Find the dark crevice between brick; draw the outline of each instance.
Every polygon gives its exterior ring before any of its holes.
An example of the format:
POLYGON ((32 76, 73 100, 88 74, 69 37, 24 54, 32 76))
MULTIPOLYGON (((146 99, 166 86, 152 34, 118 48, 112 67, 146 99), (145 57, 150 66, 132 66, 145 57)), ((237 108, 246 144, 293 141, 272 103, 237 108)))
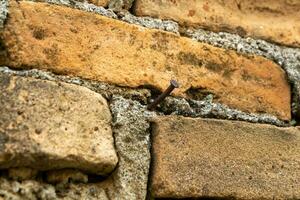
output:
POLYGON ((217 96, 212 92, 206 88, 202 88, 200 87, 196 88, 192 87, 190 88, 186 91, 187 97, 188 95, 189 99, 196 100, 202 100, 209 95, 213 95, 215 100, 216 98, 217 100, 217 96))
MULTIPOLYGON (((109 176, 110 178, 111 173, 105 176, 94 174, 87 174, 88 178, 88 182, 83 184, 95 183, 99 183, 105 181, 109 176)), ((37 181, 41 183, 46 183, 54 185, 58 184, 60 183, 50 183, 47 181, 47 177, 46 173, 49 171, 38 171, 37 175, 34 177, 32 177, 24 180, 33 180, 37 181)), ((13 180, 8 174, 8 169, 4 169, 0 170, 0 177, 5 178, 11 180, 22 181, 24 181, 16 177, 13 180)), ((82 182, 75 180, 71 177, 69 177, 66 184, 71 183, 75 184, 78 183, 82 184, 82 182)), ((53 171, 55 171, 54 169, 53 171)))
POLYGON ((151 200, 155 199, 153 194, 151 190, 152 181, 153 169, 154 162, 155 158, 155 156, 153 152, 152 143, 153 145, 153 140, 154 134, 153 136, 154 131, 153 131, 155 127, 155 123, 149 122, 150 123, 150 127, 148 131, 149 131, 150 135, 150 144, 151 146, 149 147, 150 151, 150 163, 148 176, 147 189, 147 193, 146 200, 151 200))
POLYGON ((1 33, 0 31, 0 65, 5 65, 6 59, 8 55, 7 54, 6 47, 2 38, 1 33))

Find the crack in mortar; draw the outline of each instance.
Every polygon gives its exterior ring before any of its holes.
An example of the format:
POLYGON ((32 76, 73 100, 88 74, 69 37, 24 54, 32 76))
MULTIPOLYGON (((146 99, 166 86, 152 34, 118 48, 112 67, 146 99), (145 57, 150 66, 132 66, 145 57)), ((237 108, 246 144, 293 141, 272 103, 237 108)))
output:
MULTIPOLYGON (((157 111, 158 115, 182 115, 188 117, 216 118, 220 119, 237 120, 255 123, 265 123, 280 126, 290 126, 295 125, 295 121, 293 120, 288 123, 280 120, 274 116, 263 114, 256 114, 243 112, 236 109, 232 109, 225 105, 213 102, 213 97, 211 94, 200 100, 195 100, 169 96, 158 106, 157 111)), ((150 89, 136 88, 128 88, 116 86, 96 81, 86 80, 75 77, 56 75, 50 72, 47 72, 35 69, 29 70, 20 70, 22 71, 13 70, 7 67, 0 67, 0 73, 6 73, 20 76, 31 77, 39 79, 54 81, 61 81, 86 87, 104 96, 109 101, 113 95, 119 95, 126 99, 136 100, 142 104, 140 105, 146 105, 151 96, 151 92, 150 89)))
POLYGON ((0 28, 1 30, 4 26, 5 21, 8 13, 8 0, 0 0, 0 28))

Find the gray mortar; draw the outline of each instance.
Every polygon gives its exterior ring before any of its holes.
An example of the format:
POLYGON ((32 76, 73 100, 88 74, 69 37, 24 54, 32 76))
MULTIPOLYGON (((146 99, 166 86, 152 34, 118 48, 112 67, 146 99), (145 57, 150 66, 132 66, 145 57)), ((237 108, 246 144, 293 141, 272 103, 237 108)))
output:
POLYGON ((286 127, 287 126, 294 125, 294 120, 289 123, 280 120, 274 116, 266 114, 259 114, 247 113, 234 109, 232 109, 225 105, 218 103, 213 103, 213 95, 209 95, 201 101, 195 100, 188 100, 181 98, 167 97, 162 104, 160 108, 163 112, 163 113, 167 113, 173 115, 180 115, 192 117, 212 118, 233 120, 237 120, 250 122, 255 123, 263 123, 272 124, 278 126, 282 126, 286 127))
POLYGON ((147 28, 157 29, 175 33, 175 34, 179 34, 179 27, 178 23, 175 22, 170 20, 166 20, 156 19, 149 17, 137 17, 128 12, 125 11, 123 12, 118 13, 121 20, 122 20, 129 23, 138 25, 143 26, 147 28))
POLYGON ((135 0, 110 0, 109 3, 108 7, 113 10, 117 12, 124 10, 129 10, 131 8, 134 1, 135 0))
POLYGON ((78 85, 86 87, 98 93, 99 93, 107 99, 109 100, 113 94, 117 94, 130 99, 137 100, 145 104, 147 103, 147 98, 151 97, 151 93, 150 90, 146 89, 133 89, 124 87, 120 87, 110 84, 99 82, 98 81, 86 80, 76 77, 66 76, 60 75, 56 75, 50 72, 43 71, 35 69, 29 70, 25 70, 19 71, 10 69, 7 67, 0 67, 0 73, 6 73, 20 76, 31 77, 39 79, 54 81, 60 81, 64 82, 78 85))
MULTIPOLYGON (((157 109, 163 112, 159 114, 168 114, 181 115, 191 117, 216 118, 222 119, 237 120, 252 122, 272 124, 279 126, 284 126, 295 125, 293 119, 290 123, 286 123, 271 115, 257 114, 252 114, 229 108, 228 106, 217 103, 213 103, 212 95, 209 95, 201 101, 191 100, 187 100, 183 98, 171 97, 166 98, 157 109)), ((145 105, 151 96, 151 91, 147 89, 136 89, 116 86, 109 84, 96 81, 86 80, 80 78, 60 75, 56 75, 50 72, 41 71, 36 69, 19 71, 10 69, 7 67, 0 67, 0 73, 6 73, 20 76, 31 77, 45 80, 58 81, 74 84, 86 87, 102 95, 107 99, 110 100, 113 95, 119 95, 127 99, 136 100, 145 105)))
MULTIPOLYGON (((181 26, 181 36, 185 36, 200 42, 204 42, 212 45, 218 47, 235 50, 239 53, 244 54, 254 54, 262 56, 272 60, 281 66, 286 72, 289 80, 292 85, 292 91, 293 95, 292 104, 292 112, 294 116, 298 116, 300 119, 300 48, 291 48, 272 44, 263 40, 248 38, 243 38, 238 35, 224 32, 215 33, 201 29, 196 30, 186 29, 181 26)), ((90 4, 85 2, 83 3, 72 0, 37 0, 59 5, 63 5, 94 13, 113 18, 118 18, 123 21, 145 27, 167 31, 179 34, 179 28, 178 23, 170 20, 162 20, 149 17, 137 17, 125 11, 119 12, 117 16, 112 10, 90 4)))
MULTIPOLYGON (((270 115, 252 114, 246 113, 235 109, 231 109, 225 105, 220 104, 212 102, 212 96, 208 95, 205 99, 201 101, 191 100, 186 100, 182 98, 169 97, 164 101, 160 107, 161 111, 166 114, 182 115, 190 117, 195 117, 214 118, 235 120, 239 120, 251 122, 264 123, 271 124, 279 126, 287 126, 288 124, 281 121, 275 117, 270 115)), ((59 75, 55 75, 51 72, 47 72, 35 69, 31 70, 26 70, 18 71, 10 69, 7 67, 0 67, 0 72, 5 73, 12 74, 20 76, 31 77, 45 80, 56 81, 60 81, 64 82, 78 85, 86 87, 102 95, 107 99, 110 100, 112 95, 119 95, 124 97, 128 99, 137 100, 145 105, 147 103, 147 99, 151 96, 150 90, 146 89, 136 89, 120 87, 109 84, 96 81, 86 80, 76 77, 65 76, 59 75)))
POLYGON ((33 200, 37 199, 48 200, 53 200, 57 199, 55 188, 51 185, 32 180, 23 181, 23 182, 12 181, 8 181, 8 180, 4 178, 0 178, 0 196, 4 198, 2 199, 16 200, 20 200, 24 199, 33 200))
POLYGON ((8 12, 8 0, 0 0, 0 29, 2 29, 4 25, 4 23, 6 19, 8 12))
POLYGON ((293 93, 292 112, 295 116, 299 113, 300 107, 299 101, 300 97, 300 48, 292 48, 281 46, 276 45, 262 40, 249 38, 243 38, 237 35, 223 32, 217 33, 206 31, 201 29, 197 30, 192 30, 188 29, 183 31, 182 30, 183 34, 195 40, 200 42, 204 42, 212 45, 218 47, 235 50, 239 53, 244 54, 254 54, 259 55, 274 61, 282 67, 286 72, 289 80, 293 87, 292 91, 293 93))
POLYGON ((139 102, 126 99, 120 96, 113 96, 110 106, 113 117, 113 127, 116 149, 118 153, 119 161, 119 166, 112 175, 115 189, 111 190, 109 196, 113 199, 127 200, 138 199, 145 199, 147 194, 147 187, 150 164, 150 148, 151 144, 150 137, 150 125, 149 120, 156 116, 155 112, 151 112, 147 110, 146 106, 141 105, 139 102))
POLYGON ((179 34, 179 28, 178 23, 168 20, 155 19, 150 17, 137 17, 131 14, 127 11, 122 11, 118 13, 119 16, 110 9, 106 9, 103 7, 93 5, 95 4, 90 4, 86 2, 80 2, 72 0, 31 0, 29 1, 41 2, 45 2, 58 5, 61 5, 85 11, 94 13, 111 18, 117 19, 119 17, 120 20, 133 24, 139 25, 148 28, 157 29, 172 32, 178 34, 179 34))
POLYGON ((33 0, 31 1, 38 2, 44 2, 52 4, 61 5, 77 9, 88 12, 90 12, 102 15, 107 17, 116 19, 118 18, 116 14, 111 10, 110 9, 106 9, 103 7, 92 4, 85 2, 80 2, 72 0, 33 0))

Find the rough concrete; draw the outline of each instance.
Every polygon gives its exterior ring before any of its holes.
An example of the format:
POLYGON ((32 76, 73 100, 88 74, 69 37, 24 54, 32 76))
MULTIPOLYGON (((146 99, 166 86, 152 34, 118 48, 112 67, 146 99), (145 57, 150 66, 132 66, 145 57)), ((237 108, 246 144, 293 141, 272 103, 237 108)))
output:
POLYGON ((67 76, 61 75, 56 75, 50 72, 35 69, 29 70, 13 70, 7 67, 0 67, 0 73, 4 73, 21 76, 26 77, 31 77, 44 80, 56 81, 60 81, 73 84, 82 86, 88 88, 93 91, 98 93, 105 97, 108 101, 112 95, 120 95, 125 98, 135 100, 145 104, 147 103, 147 99, 151 96, 151 92, 147 89, 139 88, 134 89, 126 87, 120 87, 115 85, 109 84, 102 82, 83 79, 76 77, 67 76))
POLYGON ((108 175, 113 171, 117 164, 118 160, 115 149, 111 126, 111 114, 106 101, 101 95, 83 87, 65 83, 42 80, 26 77, 15 76, 3 73, 0 73, 0 112, 2 113, 0 117, 0 169, 7 169, 13 167, 26 167, 36 169, 41 171, 50 170, 72 168, 81 170, 87 173, 102 175, 108 175))
POLYGON ((114 184, 114 190, 109 192, 112 199, 133 200, 133 199, 146 199, 147 190, 148 176, 150 164, 150 126, 149 119, 154 117, 156 113, 147 111, 146 106, 144 106, 135 101, 127 100, 119 96, 113 96, 110 106, 113 117, 113 125, 114 129, 115 143, 119 158, 119 166, 112 175, 112 179, 114 184))
MULTIPOLYGON (((274 116, 257 114, 246 113, 239 110, 229 108, 225 105, 217 103, 213 103, 213 95, 209 94, 201 100, 187 100, 183 98, 167 97, 157 108, 158 111, 166 115, 172 114, 173 115, 181 115, 189 117, 195 117, 214 118, 246 121, 256 123, 263 123, 272 124, 278 126, 284 126, 295 125, 293 120, 289 123, 280 120, 274 116)), ((138 101, 144 105, 147 104, 148 100, 151 96, 151 93, 149 89, 140 89, 124 88, 100 82, 81 79, 77 77, 64 76, 60 75, 54 75, 53 73, 35 69, 31 70, 23 70, 19 71, 13 70, 7 67, 0 67, 0 72, 10 74, 21 76, 38 78, 39 79, 55 81, 61 81, 86 87, 104 96, 107 100, 111 99, 112 95, 118 95, 124 97, 124 98, 138 101)))
POLYGON ((118 18, 117 15, 111 10, 103 8, 105 7, 97 6, 96 5, 83 1, 85 2, 81 2, 72 0, 33 0, 31 1, 38 2, 44 2, 52 4, 61 5, 77 9, 88 12, 96 13, 97 14, 111 18, 117 19, 118 18))
POLYGON ((2 29, 6 18, 8 13, 8 7, 7 9, 8 5, 8 0, 0 0, 0 30, 2 29))
MULTIPOLYGON (((181 28, 181 35, 189 37, 199 41, 205 42, 218 47, 235 50, 240 53, 253 54, 260 55, 272 60, 281 65, 288 75, 290 81, 293 85, 293 93, 292 112, 294 116, 298 116, 300 118, 300 71, 300 50, 296 48, 289 48, 272 44, 263 40, 248 38, 243 38, 235 34, 226 33, 222 32, 216 33, 200 29, 196 30, 181 28)), ((149 28, 153 28, 178 33, 179 28, 178 23, 170 20, 163 20, 150 17, 137 17, 127 12, 119 12, 119 18, 124 21, 149 28)), ((74 8, 81 9, 100 14, 108 17, 117 18, 117 15, 111 11, 91 4, 83 3, 71 0, 46 0, 46 2, 73 7, 74 8)))
POLYGON ((149 17, 139 17, 135 16, 128 12, 119 12, 118 15, 122 21, 128 22, 129 23, 139 25, 148 28, 150 28, 162 30, 175 33, 175 34, 179 34, 179 27, 177 23, 170 20, 165 20, 157 19, 149 17))
POLYGON ((36 200, 40 199, 45 200, 53 200, 57 199, 57 197, 54 186, 48 184, 44 184, 40 182, 36 181, 31 181, 31 180, 20 182, 14 181, 10 181, 4 178, 0 178, 0 197, 3 197, 3 199, 8 200, 36 200))
POLYGON ((202 100, 188 100, 181 98, 167 97, 158 108, 161 111, 165 114, 178 115, 182 115, 188 117, 195 117, 212 118, 233 120, 237 120, 250 122, 255 123, 261 123, 272 124, 278 126, 287 126, 294 125, 294 121, 289 122, 285 122, 280 120, 274 116, 265 114, 259 114, 247 113, 234 109, 229 108, 228 106, 213 102, 213 95, 208 95, 202 100))
POLYGON ((155 197, 162 198, 186 198, 191 197, 198 198, 205 197, 231 199, 263 199, 267 200, 276 199, 300 199, 300 167, 300 127, 283 128, 262 124, 255 124, 237 121, 180 117, 176 116, 165 116, 155 118, 152 128, 152 153, 153 157, 151 183, 151 190, 155 197))
POLYGON ((88 2, 93 4, 97 6, 106 7, 107 7, 107 6, 109 2, 109 0, 88 0, 88 2))
MULTIPOLYGON (((42 199, 47 199, 44 193, 48 193, 49 188, 54 191, 49 198, 66 199, 125 199, 131 200, 145 199, 147 192, 148 175, 150 164, 150 126, 149 119, 155 116, 155 112, 151 112, 147 111, 146 106, 141 105, 139 102, 125 99, 120 96, 112 96, 110 107, 113 115, 113 125, 115 144, 119 159, 119 163, 116 169, 110 177, 102 182, 96 183, 88 183, 82 184, 68 183, 71 179, 76 182, 87 182, 86 175, 79 173, 70 173, 67 169, 67 173, 63 171, 55 171, 46 172, 46 181, 57 184, 52 186, 42 181, 38 182, 34 180, 30 180, 23 182, 16 182, 3 179, 0 185, 0 195, 11 197, 14 199, 38 199, 42 195, 42 199), (19 191, 21 186, 26 193, 19 191), (19 186, 17 189, 15 185, 19 186)), ((50 79, 55 80, 54 76, 48 73, 35 71, 31 74, 37 76, 50 79)), ((23 76, 31 73, 22 73, 23 76)), ((11 70, 6 68, 6 73, 11 70)))
POLYGON ((108 7, 114 11, 117 12, 124 10, 129 10, 132 6, 132 2, 133 4, 134 0, 110 0, 108 7))
POLYGON ((1 59, 0 63, 2 63, 17 69, 30 69, 34 68, 50 70, 58 74, 65 74, 130 87, 141 87, 148 85, 163 91, 169 84, 170 79, 175 79, 179 81, 181 86, 172 94, 192 99, 206 91, 218 96, 214 101, 228 105, 229 107, 252 113, 266 113, 274 115, 283 120, 291 120, 290 91, 290 86, 281 67, 271 61, 260 56, 241 55, 232 50, 226 50, 163 31, 143 28, 105 17, 65 7, 42 3, 23 1, 18 3, 11 1, 10 16, 1 36, 8 56, 1 59))
MULTIPOLYGON (((45 2, 53 4, 65 6, 77 9, 84 11, 91 12, 104 16, 111 18, 117 19, 117 18, 123 21, 134 24, 142 26, 148 28, 163 30, 179 34, 178 29, 179 31, 178 23, 174 22, 175 21, 157 19, 149 17, 138 17, 133 15, 126 11, 121 9, 118 13, 118 15, 111 9, 106 9, 100 6, 97 6, 93 4, 90 4, 86 2, 82 2, 71 0, 32 0, 30 1, 39 2, 45 2)), ((117 0, 113 2, 112 3, 111 7, 118 6, 122 5, 120 4, 113 4, 115 3, 119 3, 123 0, 117 0)))
POLYGON ((251 54, 260 55, 267 58, 272 60, 280 65, 286 72, 288 76, 289 81, 293 84, 293 98, 292 111, 294 115, 298 115, 300 117, 300 48, 292 48, 281 46, 275 45, 265 41, 261 40, 257 40, 250 38, 243 38, 237 35, 223 32, 217 33, 201 30, 203 29, 194 30, 188 29, 186 30, 181 30, 182 34, 194 39, 200 42, 204 42, 212 45, 218 47, 235 50, 239 53, 244 54, 251 54))

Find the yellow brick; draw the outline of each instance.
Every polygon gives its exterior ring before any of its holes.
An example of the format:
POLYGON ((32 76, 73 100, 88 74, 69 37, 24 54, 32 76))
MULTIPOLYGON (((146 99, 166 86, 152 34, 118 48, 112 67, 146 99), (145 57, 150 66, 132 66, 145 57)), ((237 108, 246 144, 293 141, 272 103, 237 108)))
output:
POLYGON ((300 1, 294 0, 266 0, 262 1, 254 0, 241 0, 237 1, 233 0, 221 1, 195 0, 191 1, 181 0, 136 0, 135 8, 134 10, 137 15, 142 16, 150 16, 165 19, 171 19, 176 21, 185 26, 190 26, 199 27, 218 32, 221 31, 237 33, 243 36, 249 36, 272 41, 286 45, 300 47, 300 12, 300 1))
POLYGON ((0 58, 0 64, 20 69, 27 68, 35 68, 49 70, 59 74, 67 74, 129 87, 151 86, 163 91, 168 85, 171 78, 176 79, 182 86, 173 94, 186 97, 194 98, 208 92, 214 94, 216 101, 247 112, 271 114, 285 120, 290 120, 290 88, 283 70, 273 62, 262 57, 249 55, 240 55, 233 51, 218 48, 170 33, 157 30, 153 30, 129 24, 95 14, 60 6, 40 3, 22 1, 18 3, 11 1, 9 10, 10 14, 1 37, 6 50, 6 57, 0 58))

